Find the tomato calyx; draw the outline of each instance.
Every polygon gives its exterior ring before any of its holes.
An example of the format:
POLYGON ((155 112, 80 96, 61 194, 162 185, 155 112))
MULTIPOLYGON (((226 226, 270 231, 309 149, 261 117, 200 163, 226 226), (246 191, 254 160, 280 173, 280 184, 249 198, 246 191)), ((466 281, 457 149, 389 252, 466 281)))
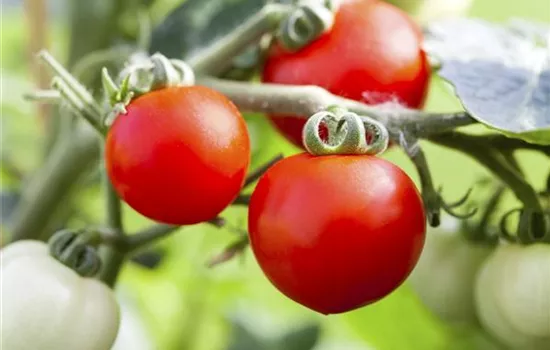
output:
POLYGON ((112 108, 106 114, 101 122, 104 126, 109 127, 118 115, 127 113, 126 106, 135 98, 151 91, 162 89, 167 87, 182 86, 191 86, 195 84, 195 75, 193 70, 188 64, 181 60, 173 59, 169 59, 160 53, 156 53, 147 58, 139 57, 138 62, 131 64, 120 72, 118 79, 121 83, 117 85, 105 67, 102 71, 102 81, 105 94, 112 108))
POLYGON ((339 0, 327 0, 323 1, 315 0, 302 0, 297 2, 294 10, 290 12, 286 19, 281 22, 276 36, 281 46, 286 50, 290 52, 297 51, 310 43, 331 29, 334 22, 334 15, 338 8, 339 0))
POLYGON ((50 255, 63 264, 78 273, 80 276, 87 277, 95 275, 99 270, 101 266, 101 261, 95 247, 100 241, 100 236, 98 232, 94 231, 84 231, 60 230, 53 235, 48 242, 50 250, 50 255))
POLYGON ((303 130, 303 140, 304 146, 309 153, 313 155, 352 154, 368 154, 375 155, 383 152, 387 149, 389 141, 389 133, 385 126, 379 122, 369 117, 362 117, 341 107, 333 106, 317 113, 310 117, 306 123, 303 130), (326 127, 328 134, 327 140, 324 140, 320 133, 320 129, 322 125, 326 127), (369 140, 367 140, 367 135, 369 135, 369 140))

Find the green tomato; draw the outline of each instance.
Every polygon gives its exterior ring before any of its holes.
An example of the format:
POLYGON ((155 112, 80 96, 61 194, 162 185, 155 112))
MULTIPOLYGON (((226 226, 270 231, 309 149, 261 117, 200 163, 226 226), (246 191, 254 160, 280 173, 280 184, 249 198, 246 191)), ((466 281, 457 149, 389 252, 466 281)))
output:
POLYGON ((476 304, 480 320, 484 327, 498 340, 512 349, 541 350, 550 348, 550 244, 536 244, 525 246, 510 244, 502 244, 488 259, 480 270, 475 287, 476 304))
POLYGON ((465 16, 473 3, 473 0, 385 0, 390 3, 391 3, 409 13, 415 20, 421 24, 427 24, 434 21, 465 16))
POLYGON ((440 227, 428 229, 425 246, 419 261, 408 280, 409 284, 429 310, 444 321, 455 324, 473 324, 477 319, 474 300, 474 285, 476 275, 481 265, 493 250, 495 246, 484 243, 476 243, 466 240, 460 229, 460 223, 457 219, 445 217, 440 227))
POLYGON ((97 280, 82 277, 50 256, 48 247, 44 242, 26 240, 13 243, 0 250, 2 261, 2 288, 1 292, 3 305, 1 329, 0 333, 2 348, 8 350, 35 350, 39 349, 72 350, 110 350, 115 340, 119 326, 119 308, 113 293, 107 286, 97 280))

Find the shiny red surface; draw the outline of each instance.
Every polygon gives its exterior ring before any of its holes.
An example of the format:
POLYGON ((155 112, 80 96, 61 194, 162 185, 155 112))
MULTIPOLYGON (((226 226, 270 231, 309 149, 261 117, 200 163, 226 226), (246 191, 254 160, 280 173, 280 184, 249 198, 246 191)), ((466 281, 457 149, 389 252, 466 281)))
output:
POLYGON ((400 168, 380 158, 368 156, 324 156, 316 157, 304 153, 284 159, 269 169, 259 182, 252 196, 249 208, 249 230, 251 246, 258 263, 269 280, 284 294, 298 303, 323 314, 330 314, 346 312, 374 302, 387 295, 403 283, 419 259, 425 240, 426 220, 421 198, 413 182, 400 168))
MULTIPOLYGON (((426 55, 421 49, 422 37, 420 29, 404 12, 390 4, 375 0, 344 0, 336 15, 332 30, 296 53, 285 52, 279 45, 274 45, 264 67, 262 78, 264 82, 283 84, 320 86, 337 95, 371 104, 391 101, 398 102, 412 108, 421 108, 425 101, 429 84, 430 73, 426 55)), ((301 134, 305 120, 291 116, 279 116, 271 120, 289 141, 298 146, 302 145, 301 134)))
POLYGON ((170 224, 189 225, 212 219, 236 198, 243 183, 250 159, 250 143, 245 122, 236 107, 224 95, 205 87, 195 86, 191 87, 172 87, 151 92, 136 99, 127 107, 127 114, 118 116, 107 135, 105 160, 109 177, 115 189, 124 201, 141 214, 154 220, 170 224))

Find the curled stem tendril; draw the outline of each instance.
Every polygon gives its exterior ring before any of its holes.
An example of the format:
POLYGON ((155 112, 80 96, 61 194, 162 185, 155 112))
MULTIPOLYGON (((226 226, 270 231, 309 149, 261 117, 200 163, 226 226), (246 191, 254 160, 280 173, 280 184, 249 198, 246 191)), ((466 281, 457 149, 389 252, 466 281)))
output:
POLYGON ((316 113, 309 118, 304 127, 303 132, 304 145, 307 151, 313 155, 320 155, 339 154, 343 155, 360 154, 369 154, 373 155, 378 154, 386 150, 389 142, 389 134, 384 125, 370 118, 361 117, 354 113, 339 107, 329 107, 327 110, 316 113), (320 134, 320 127, 322 123, 328 128, 328 140, 324 141, 320 134), (372 136, 369 143, 367 140, 367 130, 372 136))

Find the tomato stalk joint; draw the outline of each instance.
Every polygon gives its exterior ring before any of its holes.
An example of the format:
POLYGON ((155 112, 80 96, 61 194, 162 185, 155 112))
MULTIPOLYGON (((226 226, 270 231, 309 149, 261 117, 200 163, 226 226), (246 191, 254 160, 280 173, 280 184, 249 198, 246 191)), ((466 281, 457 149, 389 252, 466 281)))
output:
POLYGON ((118 86, 109 74, 106 68, 103 68, 102 75, 103 87, 108 100, 112 108, 108 112, 103 119, 102 123, 107 127, 111 125, 116 117, 121 114, 126 114, 126 106, 135 98, 151 91, 158 90, 168 87, 187 86, 191 86, 195 84, 195 75, 193 70, 188 64, 183 61, 175 59, 169 59, 160 53, 156 53, 151 56, 144 59, 142 57, 137 63, 131 64, 120 72, 117 80, 121 82, 118 86))
POLYGON ((285 49, 291 52, 296 51, 306 46, 323 34, 329 32, 333 25, 334 21, 334 15, 338 8, 339 1, 335 0, 320 1, 318 0, 300 0, 296 5, 295 9, 289 13, 288 17, 280 23, 277 35, 278 40, 285 49))
POLYGON ((303 130, 303 142, 306 149, 311 155, 349 154, 366 154, 375 155, 383 152, 387 149, 389 141, 389 133, 385 126, 379 122, 369 117, 361 117, 355 113, 347 111, 346 109, 338 107, 329 107, 327 110, 319 112, 310 117, 306 123, 303 130), (323 126, 328 132, 326 140, 322 137, 321 132, 323 126))
POLYGON ((95 246, 99 243, 100 239, 99 233, 92 231, 82 231, 60 230, 53 235, 48 242, 49 246, 49 252, 51 256, 83 277, 89 277, 95 275, 99 270, 101 266, 101 261, 95 248, 95 246))

